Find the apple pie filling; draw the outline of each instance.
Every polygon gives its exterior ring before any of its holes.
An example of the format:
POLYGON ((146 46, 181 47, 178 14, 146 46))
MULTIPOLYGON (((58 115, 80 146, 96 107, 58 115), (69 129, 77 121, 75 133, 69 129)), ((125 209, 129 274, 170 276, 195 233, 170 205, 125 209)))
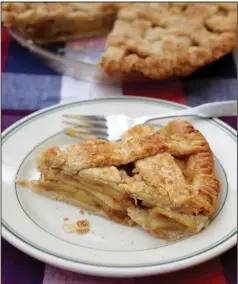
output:
POLYGON ((155 236, 167 240, 177 240, 196 233, 207 227, 215 210, 220 187, 219 181, 214 172, 214 161, 212 152, 204 136, 189 123, 185 121, 175 120, 155 132, 150 126, 137 126, 122 135, 122 140, 118 142, 108 142, 99 140, 83 142, 69 146, 64 150, 54 147, 42 153, 37 160, 37 168, 40 173, 40 180, 24 181, 19 178, 18 183, 30 186, 33 191, 48 197, 69 203, 94 213, 102 215, 115 222, 130 226, 137 224, 155 236))

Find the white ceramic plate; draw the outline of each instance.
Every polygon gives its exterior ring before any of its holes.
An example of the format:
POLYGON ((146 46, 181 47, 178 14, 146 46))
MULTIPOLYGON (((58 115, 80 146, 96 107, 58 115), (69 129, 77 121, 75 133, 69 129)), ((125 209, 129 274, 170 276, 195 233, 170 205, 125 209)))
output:
POLYGON ((14 124, 3 133, 2 144, 2 227, 3 237, 16 247, 28 254, 43 261, 62 268, 74 271, 96 275, 113 276, 131 276, 148 275, 168 272, 188 267, 207 260, 220 254, 235 245, 237 228, 237 143, 236 132, 229 126, 218 120, 200 120, 193 119, 192 123, 206 136, 216 157, 216 171, 221 181, 221 190, 216 213, 210 226, 199 234, 178 242, 168 243, 155 238, 138 227, 134 228, 128 228, 114 223, 102 217, 90 215, 80 215, 79 209, 74 207, 39 196, 15 184, 16 174, 29 179, 37 176, 34 164, 35 156, 44 149, 53 145, 63 146, 77 140, 66 136, 62 132, 61 114, 66 113, 97 114, 123 114, 134 117, 146 114, 164 113, 168 111, 181 109, 183 106, 166 101, 142 98, 128 97, 86 101, 54 106, 35 113, 14 124), (85 235, 67 234, 62 230, 63 220, 66 216, 72 222, 85 218, 91 222, 91 232, 85 235))

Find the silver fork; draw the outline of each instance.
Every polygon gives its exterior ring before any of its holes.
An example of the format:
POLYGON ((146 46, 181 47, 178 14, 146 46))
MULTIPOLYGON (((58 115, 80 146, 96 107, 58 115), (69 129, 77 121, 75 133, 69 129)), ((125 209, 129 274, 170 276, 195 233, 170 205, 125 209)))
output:
POLYGON ((120 139, 120 137, 123 132, 136 125, 143 124, 150 122, 154 120, 175 118, 182 117, 187 117, 210 118, 226 116, 237 116, 237 101, 233 100, 229 101, 226 101, 209 103, 200 105, 195 107, 166 113, 158 115, 146 115, 139 117, 135 118, 131 118, 124 115, 110 115, 106 116, 98 115, 88 115, 66 114, 62 116, 74 120, 67 120, 63 123, 71 124, 75 127, 66 128, 65 130, 68 135, 74 136, 85 139, 89 139, 94 137, 111 141, 120 139))

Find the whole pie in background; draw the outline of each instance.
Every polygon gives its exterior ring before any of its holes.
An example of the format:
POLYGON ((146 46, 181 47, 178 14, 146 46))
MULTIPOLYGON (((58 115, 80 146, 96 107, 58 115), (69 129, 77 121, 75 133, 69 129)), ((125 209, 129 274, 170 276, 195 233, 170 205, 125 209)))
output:
POLYGON ((60 41, 67 41, 80 38, 108 34, 105 51, 98 65, 108 74, 139 72, 152 79, 161 80, 173 76, 187 76, 199 68, 216 60, 233 50, 236 46, 237 8, 237 3, 131 3, 30 3, 13 3, 2 3, 2 22, 8 28, 14 29, 24 37, 34 43, 43 44, 60 41))
POLYGON ((83 208, 93 213, 102 215, 117 223, 132 226, 137 224, 158 238, 172 241, 186 237, 197 233, 208 226, 215 211, 220 187, 219 181, 215 174, 213 154, 204 136, 188 122, 180 120, 170 122, 165 126, 156 131, 150 126, 137 126, 124 133, 120 142, 109 142, 101 140, 93 140, 70 145, 63 149, 52 147, 41 153, 37 160, 37 168, 40 174, 40 179, 28 181, 19 177, 17 182, 22 185, 30 187, 36 193, 83 208))

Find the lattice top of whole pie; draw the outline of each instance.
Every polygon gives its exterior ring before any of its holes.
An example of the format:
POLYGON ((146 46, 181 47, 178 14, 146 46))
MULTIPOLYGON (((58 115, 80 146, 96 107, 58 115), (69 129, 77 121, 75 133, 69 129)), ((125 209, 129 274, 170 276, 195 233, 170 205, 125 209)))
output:
POLYGON ((129 73, 134 71, 142 73, 146 76, 155 79, 163 79, 173 76, 186 76, 203 66, 216 60, 233 50, 236 45, 237 11, 237 3, 216 3, 211 3, 81 3, 3 3, 3 22, 6 27, 15 28, 26 38, 36 42, 43 43, 62 40, 66 41, 77 38, 103 34, 111 29, 114 21, 114 26, 108 37, 106 49, 98 65, 107 73, 112 74, 119 72, 129 73))
POLYGON ((147 76, 156 79, 163 79, 174 75, 181 76, 185 76, 196 70, 196 69, 217 59, 229 52, 236 46, 237 6, 235 3, 135 3, 119 11, 117 20, 114 25, 113 31, 110 34, 107 41, 107 48, 103 56, 100 64, 107 73, 138 71, 143 73, 147 76))

